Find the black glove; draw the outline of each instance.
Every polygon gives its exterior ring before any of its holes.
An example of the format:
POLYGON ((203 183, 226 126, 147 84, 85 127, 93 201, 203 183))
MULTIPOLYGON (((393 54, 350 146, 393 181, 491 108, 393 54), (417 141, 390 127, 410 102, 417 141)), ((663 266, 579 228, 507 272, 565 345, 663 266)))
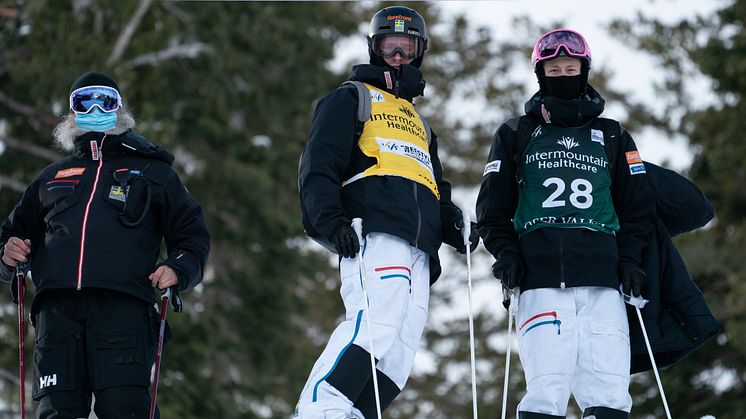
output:
MULTIPOLYGON (((443 242, 455 248, 458 253, 462 254, 466 254, 466 247, 464 243, 463 232, 463 213, 456 205, 443 205, 441 208, 442 230, 443 242)), ((479 241, 479 237, 476 223, 472 222, 469 239, 470 243, 470 250, 474 251, 478 245, 479 241)))
POLYGON ((345 224, 337 230, 331 238, 331 242, 334 246, 337 252, 341 257, 354 258, 360 250, 360 246, 356 232, 351 225, 345 224))
MULTIPOLYGON (((453 227, 461 240, 458 245, 454 246, 458 253, 462 254, 466 254, 466 248, 463 241, 463 228, 464 226, 463 219, 458 219, 453 223, 453 227)), ((470 252, 474 252, 479 244, 480 238, 478 233, 477 224, 474 222, 470 222, 470 233, 469 237, 470 247, 470 252)))
POLYGON ((643 283, 646 275, 645 271, 636 265, 628 264, 623 264, 621 267, 622 289, 624 294, 636 297, 640 297, 643 283))
POLYGON ((508 289, 512 289, 519 286, 524 274, 524 268, 520 257, 516 252, 510 251, 503 251, 498 255, 497 260, 492 266, 492 272, 494 277, 500 280, 503 286, 508 289))

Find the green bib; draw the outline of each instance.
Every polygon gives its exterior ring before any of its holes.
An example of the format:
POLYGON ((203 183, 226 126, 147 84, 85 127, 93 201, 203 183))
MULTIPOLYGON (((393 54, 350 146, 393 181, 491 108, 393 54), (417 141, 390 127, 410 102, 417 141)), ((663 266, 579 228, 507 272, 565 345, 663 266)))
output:
POLYGON ((550 125, 541 125, 533 132, 522 157, 524 183, 520 186, 518 206, 514 219, 514 228, 519 235, 544 227, 565 228, 587 228, 612 235, 619 230, 619 224, 611 196, 611 183, 610 168, 604 147, 603 132, 595 123, 584 127, 567 128, 550 125))

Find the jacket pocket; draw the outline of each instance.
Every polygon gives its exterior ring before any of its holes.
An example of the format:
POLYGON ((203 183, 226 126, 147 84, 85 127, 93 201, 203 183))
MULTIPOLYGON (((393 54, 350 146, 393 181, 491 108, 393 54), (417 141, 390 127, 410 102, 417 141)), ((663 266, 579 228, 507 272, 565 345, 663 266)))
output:
POLYGON ((143 171, 136 169, 121 168, 111 171, 103 180, 100 198, 113 208, 119 221, 127 227, 137 227, 142 223, 149 213, 152 202, 153 180, 150 176, 146 176, 143 171), (125 177, 127 181, 122 181, 125 177))
POLYGON ((57 336, 53 337, 47 336, 37 339, 34 350, 33 359, 34 363, 33 370, 33 385, 32 398, 37 401, 46 395, 54 392, 75 390, 77 365, 76 366, 75 348, 76 338, 73 334, 66 336, 57 336))
POLYGON ((44 218, 45 224, 61 213, 74 206, 78 201, 81 195, 83 189, 80 180, 49 180, 41 191, 41 199, 42 205, 45 209, 49 209, 44 218))

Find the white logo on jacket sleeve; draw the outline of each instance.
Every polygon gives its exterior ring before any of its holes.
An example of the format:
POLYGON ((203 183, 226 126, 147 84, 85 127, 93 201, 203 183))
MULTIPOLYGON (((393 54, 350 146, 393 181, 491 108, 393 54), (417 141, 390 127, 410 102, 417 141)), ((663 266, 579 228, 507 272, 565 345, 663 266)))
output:
POLYGON ((500 171, 501 164, 501 160, 495 160, 486 164, 484 171, 483 176, 488 175, 486 174, 494 172, 496 173, 500 171))
POLYGON ((646 170, 644 164, 645 163, 637 163, 633 164, 630 164, 629 167, 631 176, 632 175, 642 174, 646 174, 646 170))
POLYGON ((604 142, 604 138, 603 131, 594 129, 591 129, 591 140, 594 142, 600 143, 601 145, 605 145, 604 142))

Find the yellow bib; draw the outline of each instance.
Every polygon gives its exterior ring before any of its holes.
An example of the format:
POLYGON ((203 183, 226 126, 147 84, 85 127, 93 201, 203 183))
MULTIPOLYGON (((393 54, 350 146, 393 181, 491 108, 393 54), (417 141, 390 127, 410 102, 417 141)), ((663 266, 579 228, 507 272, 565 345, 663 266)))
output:
POLYGON ((365 155, 376 159, 376 164, 345 182, 347 184, 363 177, 374 176, 398 176, 406 178, 428 187, 439 200, 440 196, 435 180, 432 163, 429 151, 428 136, 424 125, 411 103, 365 83, 371 98, 371 117, 366 123, 359 139, 358 146, 365 155))

